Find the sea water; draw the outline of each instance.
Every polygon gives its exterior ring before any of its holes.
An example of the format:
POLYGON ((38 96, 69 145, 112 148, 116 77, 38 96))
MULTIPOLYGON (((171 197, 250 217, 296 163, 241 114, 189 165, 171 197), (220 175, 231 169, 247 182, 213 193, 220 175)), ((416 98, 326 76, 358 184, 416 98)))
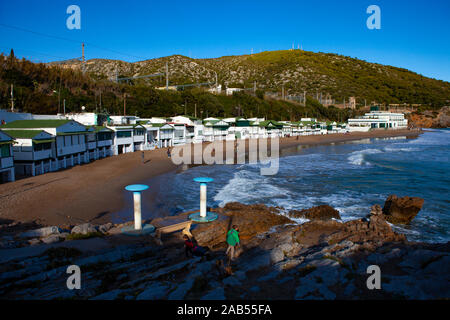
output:
MULTIPOLYGON (((185 211, 199 209, 199 185, 192 180, 196 177, 205 176, 213 178, 214 182, 208 184, 208 206, 223 206, 227 203, 235 201, 247 204, 263 203, 269 206, 279 206, 284 208, 282 215, 293 209, 299 210, 323 204, 327 204, 339 210, 342 220, 346 221, 366 216, 373 204, 383 205, 386 198, 390 195, 422 197, 425 201, 423 207, 412 223, 406 226, 393 226, 397 231, 405 234, 410 241, 445 242, 450 240, 450 169, 449 158, 450 130, 428 130, 417 138, 412 139, 404 137, 367 139, 356 141, 309 147, 300 146, 288 150, 284 150, 280 159, 278 174, 271 176, 260 176, 260 165, 216 165, 195 167, 180 173, 168 173, 148 182, 153 185, 152 206, 146 208, 144 216, 151 217, 170 215, 185 211)), ((298 219, 299 224, 308 220, 298 219)))

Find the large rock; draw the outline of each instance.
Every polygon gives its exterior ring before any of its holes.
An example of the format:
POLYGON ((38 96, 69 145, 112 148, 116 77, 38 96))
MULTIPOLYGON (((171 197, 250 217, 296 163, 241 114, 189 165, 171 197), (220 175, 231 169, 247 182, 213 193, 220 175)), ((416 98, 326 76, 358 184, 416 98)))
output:
POLYGON ((60 232, 60 229, 56 226, 52 226, 50 227, 46 227, 38 229, 25 232, 20 235, 23 238, 27 238, 46 237, 50 235, 57 234, 61 233, 60 232))
POLYGON ((97 230, 94 226, 89 223, 85 223, 85 224, 75 226, 71 231, 72 234, 86 234, 90 233, 97 232, 97 230))
POLYGON ((386 220, 390 222, 395 224, 399 223, 402 224, 406 224, 410 222, 418 213, 421 209, 424 203, 424 199, 417 197, 405 197, 399 198, 395 195, 390 195, 385 202, 383 209, 383 213, 386 220))
POLYGON ((330 206, 328 205, 322 205, 314 207, 313 207, 309 209, 299 210, 301 211, 295 210, 293 210, 289 212, 289 216, 291 217, 298 218, 304 218, 312 220, 328 220, 333 218, 337 219, 341 219, 340 215, 338 210, 336 210, 330 206))
POLYGON ((191 231, 200 246, 206 246, 213 248, 225 244, 227 232, 232 225, 238 225, 240 231, 239 235, 241 240, 250 240, 258 234, 270 230, 272 227, 292 222, 291 220, 279 214, 279 209, 259 204, 253 205, 246 205, 235 202, 227 204, 224 208, 215 209, 220 215, 220 219, 207 224, 196 225, 191 231))

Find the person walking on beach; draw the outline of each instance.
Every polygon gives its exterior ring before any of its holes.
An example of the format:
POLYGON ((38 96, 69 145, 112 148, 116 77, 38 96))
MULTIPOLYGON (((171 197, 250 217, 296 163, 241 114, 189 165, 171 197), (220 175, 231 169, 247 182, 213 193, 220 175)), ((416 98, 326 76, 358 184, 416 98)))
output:
POLYGON ((235 259, 236 255, 236 251, 237 249, 240 245, 239 233, 239 229, 237 225, 233 225, 231 229, 228 231, 226 240, 228 245, 226 252, 229 258, 229 263, 235 259))
POLYGON ((145 162, 145 156, 144 151, 141 151, 141 156, 143 165, 145 162))
POLYGON ((171 151, 170 147, 168 147, 167 154, 168 158, 171 158, 171 151))

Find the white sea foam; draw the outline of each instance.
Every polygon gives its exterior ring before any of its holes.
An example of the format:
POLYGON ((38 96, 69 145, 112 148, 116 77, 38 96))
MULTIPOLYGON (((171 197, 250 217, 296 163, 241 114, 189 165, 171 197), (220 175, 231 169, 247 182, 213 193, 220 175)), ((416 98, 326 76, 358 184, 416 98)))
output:
POLYGON ((355 165, 360 166, 367 163, 365 160, 365 156, 369 154, 375 154, 382 153, 382 151, 378 149, 363 149, 365 150, 361 150, 352 152, 348 158, 348 160, 351 164, 355 165))
POLYGON ((218 191, 214 198, 215 201, 219 202, 219 206, 223 206, 227 203, 235 201, 245 203, 250 203, 263 198, 275 198, 283 196, 288 193, 288 191, 276 186, 270 182, 270 178, 248 170, 240 170, 242 171, 235 172, 233 178, 222 188, 218 191))
POLYGON ((414 152, 419 150, 418 148, 408 147, 392 147, 386 146, 388 147, 384 147, 384 151, 389 152, 414 152))

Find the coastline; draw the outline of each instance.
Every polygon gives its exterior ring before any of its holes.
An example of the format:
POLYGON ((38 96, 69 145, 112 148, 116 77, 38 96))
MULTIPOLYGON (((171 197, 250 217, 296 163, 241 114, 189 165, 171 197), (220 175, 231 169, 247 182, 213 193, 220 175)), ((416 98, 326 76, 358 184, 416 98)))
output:
MULTIPOLYGON (((109 222, 112 214, 122 209, 125 203, 123 188, 129 184, 142 182, 179 168, 168 159, 165 148, 145 152, 145 164, 142 163, 140 152, 129 153, 100 160, 87 164, 70 168, 65 170, 19 180, 15 182, 0 185, 0 224, 16 222, 32 223, 38 226, 60 225, 74 225, 87 222, 99 224, 109 222)), ((399 130, 381 130, 368 132, 357 132, 346 134, 334 134, 315 136, 306 136, 283 138, 280 139, 280 151, 299 146, 311 146, 366 139, 404 136, 409 137, 417 137, 423 131, 399 130)), ((203 148, 208 144, 204 143, 203 148)))

